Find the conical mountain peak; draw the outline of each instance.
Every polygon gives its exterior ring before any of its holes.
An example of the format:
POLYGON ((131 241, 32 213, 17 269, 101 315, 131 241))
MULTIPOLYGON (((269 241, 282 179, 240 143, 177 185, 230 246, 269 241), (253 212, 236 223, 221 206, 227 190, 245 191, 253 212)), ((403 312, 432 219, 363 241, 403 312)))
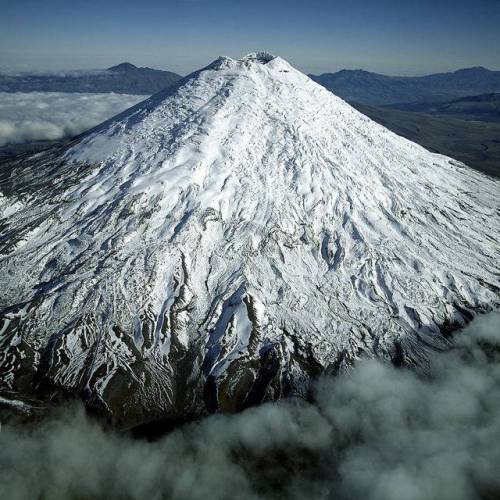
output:
POLYGON ((309 382, 322 371, 334 372, 347 367, 359 356, 379 356, 404 364, 424 364, 429 349, 447 344, 442 329, 461 324, 478 312, 500 304, 497 259, 500 231, 497 213, 499 183, 446 157, 433 154, 379 126, 278 57, 251 55, 238 60, 223 58, 76 139, 66 147, 53 149, 5 166, 0 181, 0 283, 3 338, 0 347, 0 383, 6 388, 31 394, 43 383, 78 393, 128 425, 159 418, 221 410, 232 411, 263 400, 307 393, 309 382))

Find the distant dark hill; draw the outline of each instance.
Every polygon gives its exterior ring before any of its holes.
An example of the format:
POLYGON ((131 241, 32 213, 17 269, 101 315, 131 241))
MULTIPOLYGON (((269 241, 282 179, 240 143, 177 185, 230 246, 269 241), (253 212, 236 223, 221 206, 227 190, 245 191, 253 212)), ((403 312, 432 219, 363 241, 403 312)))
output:
POLYGON ((344 99, 350 101, 373 105, 385 105, 399 103, 406 103, 439 102, 448 101, 476 94, 482 94, 500 92, 500 71, 493 71, 480 67, 464 69, 451 73, 441 73, 418 77, 387 76, 362 70, 343 70, 336 73, 326 73, 318 76, 314 75, 308 75, 314 80, 344 99))
POLYGON ((500 92, 466 97, 441 103, 403 103, 390 105, 389 107, 405 111, 419 112, 424 113, 441 116, 448 116, 466 120, 470 120, 500 123, 500 92))
POLYGON ((16 75, 0 74, 0 91, 9 92, 69 92, 102 93, 110 92, 131 94, 150 95, 170 86, 182 77, 172 72, 147 68, 139 68, 130 63, 123 63, 104 70, 78 71, 40 74, 24 73, 16 75))
POLYGON ((364 114, 397 134, 417 143, 432 151, 443 154, 459 160, 471 167, 493 176, 500 177, 500 123, 487 123, 467 121, 448 117, 431 116, 427 114, 403 111, 387 108, 381 108, 353 103, 354 107, 364 114))
MULTIPOLYGON (((151 69, 149 68, 139 68, 132 64, 128 62, 125 62, 109 68, 108 69, 109 71, 128 72, 140 71, 149 70, 151 69)), ((150 70, 152 71, 159 71, 157 70, 150 70)))

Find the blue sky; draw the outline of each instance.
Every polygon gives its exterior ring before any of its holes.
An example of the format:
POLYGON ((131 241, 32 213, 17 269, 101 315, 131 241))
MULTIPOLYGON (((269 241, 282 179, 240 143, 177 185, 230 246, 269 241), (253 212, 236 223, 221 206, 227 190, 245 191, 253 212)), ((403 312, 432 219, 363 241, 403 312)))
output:
POLYGON ((500 0, 416 0, 412 1, 380 0, 266 0, 245 1, 231 0, 8 0, 2 0, 0 15, 0 67, 18 70, 46 70, 106 67, 126 60, 136 64, 172 70, 185 74, 208 63, 219 55, 238 57, 250 51, 265 50, 281 55, 303 71, 317 73, 347 68, 359 68, 391 74, 422 74, 480 65, 500 70, 500 0))

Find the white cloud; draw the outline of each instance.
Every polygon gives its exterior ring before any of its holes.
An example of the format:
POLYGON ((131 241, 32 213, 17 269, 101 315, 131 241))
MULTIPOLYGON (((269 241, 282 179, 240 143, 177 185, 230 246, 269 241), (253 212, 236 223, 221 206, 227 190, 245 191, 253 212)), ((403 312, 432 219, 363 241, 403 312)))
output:
POLYGON ((139 102, 148 96, 144 96, 108 93, 102 94, 40 92, 26 93, 12 93, 0 92, 0 146, 39 140, 56 140, 64 137, 76 135, 102 122, 139 102))
POLYGON ((412 500, 470 500, 500 497, 500 314, 494 313, 477 319, 459 335, 454 349, 446 353, 436 354, 426 375, 395 368, 374 360, 361 361, 351 373, 318 382, 314 404, 285 402, 260 406, 232 416, 217 415, 180 428, 156 441, 134 440, 110 431, 106 432, 80 410, 62 412, 62 417, 25 427, 5 425, 0 434, 0 498, 91 498, 122 499, 169 498, 183 500, 269 499, 412 500))

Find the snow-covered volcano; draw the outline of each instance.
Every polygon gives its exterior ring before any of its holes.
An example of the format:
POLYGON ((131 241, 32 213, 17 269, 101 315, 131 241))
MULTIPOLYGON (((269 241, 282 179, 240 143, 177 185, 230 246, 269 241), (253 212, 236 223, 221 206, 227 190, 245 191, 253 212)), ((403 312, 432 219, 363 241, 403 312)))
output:
POLYGON ((79 394, 126 426, 163 417, 181 417, 217 410, 232 411, 260 401, 306 392, 311 379, 323 372, 337 372, 362 355, 386 357, 396 363, 424 364, 427 351, 447 343, 443 332, 500 302, 499 258, 500 228, 498 216, 500 183, 445 157, 433 154, 378 125, 277 57, 256 53, 238 60, 222 58, 64 146, 6 164, 1 173, 0 307, 2 312, 0 347, 1 388, 25 394, 53 395, 56 389, 79 394))

